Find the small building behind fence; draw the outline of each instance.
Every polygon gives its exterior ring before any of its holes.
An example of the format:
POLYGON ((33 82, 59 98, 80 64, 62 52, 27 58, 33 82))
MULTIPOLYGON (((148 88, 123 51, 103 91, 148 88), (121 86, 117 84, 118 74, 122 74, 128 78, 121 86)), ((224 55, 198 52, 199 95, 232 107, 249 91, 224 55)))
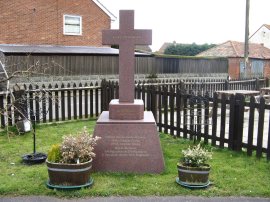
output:
POLYGON ((236 79, 243 78, 266 77, 270 77, 270 49, 265 47, 261 44, 249 43, 249 58, 247 67, 245 67, 244 52, 244 43, 240 42, 232 41, 228 41, 224 43, 207 50, 197 55, 197 56, 208 57, 226 57, 228 60, 228 73, 231 78, 236 79))

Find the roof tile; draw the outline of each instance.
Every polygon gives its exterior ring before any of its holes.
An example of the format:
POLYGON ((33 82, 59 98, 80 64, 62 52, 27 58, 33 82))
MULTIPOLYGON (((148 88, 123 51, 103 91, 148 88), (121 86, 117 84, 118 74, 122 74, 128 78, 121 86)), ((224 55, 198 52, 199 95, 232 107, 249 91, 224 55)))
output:
MULTIPOLYGON (((197 56, 217 57, 244 57, 244 42, 230 41, 225 42, 225 43, 218 45, 199 54, 197 56)), ((270 49, 269 49, 265 47, 261 44, 249 43, 249 57, 251 58, 264 59, 270 59, 270 49)))

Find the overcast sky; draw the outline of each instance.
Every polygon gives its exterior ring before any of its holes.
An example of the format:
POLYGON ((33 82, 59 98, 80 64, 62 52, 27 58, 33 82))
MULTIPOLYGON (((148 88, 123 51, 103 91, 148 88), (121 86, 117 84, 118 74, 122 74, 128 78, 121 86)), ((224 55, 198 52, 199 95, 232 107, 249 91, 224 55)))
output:
MULTIPOLYGON (((151 47, 153 51, 158 50, 164 42, 193 43, 201 44, 206 43, 210 44, 213 43, 217 44, 222 43, 228 40, 242 41, 243 43, 245 36, 245 14, 246 0, 98 0, 117 17, 117 21, 112 22, 112 29, 118 29, 119 27, 118 22, 119 10, 131 9, 135 11, 135 28, 140 29, 153 29, 153 43, 151 47)), ((254 33, 262 24, 270 24, 270 0, 250 0, 250 35, 254 33)))

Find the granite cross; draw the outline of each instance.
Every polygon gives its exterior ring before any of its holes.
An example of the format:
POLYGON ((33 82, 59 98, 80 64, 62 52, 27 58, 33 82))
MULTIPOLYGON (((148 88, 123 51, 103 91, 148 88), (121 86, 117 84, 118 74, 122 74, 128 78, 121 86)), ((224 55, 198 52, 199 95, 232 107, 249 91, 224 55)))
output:
POLYGON ((135 45, 152 45, 152 30, 134 30, 134 10, 120 10, 119 14, 120 16, 120 23, 119 30, 104 30, 102 33, 103 45, 119 45, 119 102, 123 102, 134 103, 134 87, 135 89, 134 78, 135 68, 134 66, 135 62, 134 53, 135 45))

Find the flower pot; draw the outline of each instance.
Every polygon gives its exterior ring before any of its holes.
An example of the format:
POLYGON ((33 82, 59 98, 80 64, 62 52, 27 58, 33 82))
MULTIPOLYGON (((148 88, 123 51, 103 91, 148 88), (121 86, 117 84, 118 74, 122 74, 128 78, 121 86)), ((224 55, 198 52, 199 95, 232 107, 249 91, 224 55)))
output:
POLYGON ((200 167, 190 167, 179 163, 177 164, 179 181, 187 185, 194 186, 203 186, 209 184, 209 182, 208 177, 209 179, 210 166, 207 164, 204 165, 200 167))
POLYGON ((76 186, 88 184, 90 177, 90 172, 92 165, 92 160, 89 161, 84 163, 74 164, 53 163, 48 161, 46 161, 46 162, 48 169, 49 179, 49 183, 52 185, 76 186))

